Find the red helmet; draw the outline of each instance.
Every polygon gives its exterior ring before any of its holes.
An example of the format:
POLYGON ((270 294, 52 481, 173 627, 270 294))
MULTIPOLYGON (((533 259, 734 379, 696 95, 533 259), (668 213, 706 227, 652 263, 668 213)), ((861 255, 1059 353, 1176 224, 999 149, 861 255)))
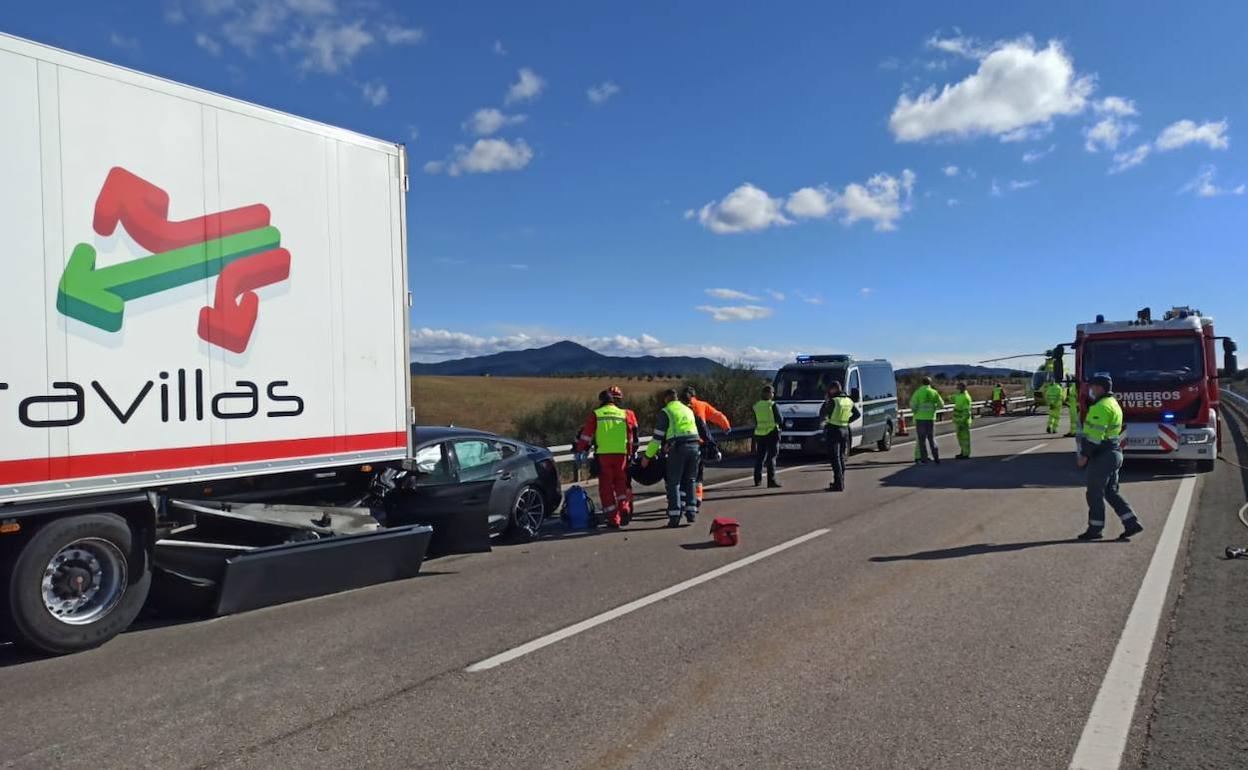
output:
POLYGON ((609 397, 613 399, 623 399, 623 394, 622 389, 618 386, 610 386, 607 392, 609 397))

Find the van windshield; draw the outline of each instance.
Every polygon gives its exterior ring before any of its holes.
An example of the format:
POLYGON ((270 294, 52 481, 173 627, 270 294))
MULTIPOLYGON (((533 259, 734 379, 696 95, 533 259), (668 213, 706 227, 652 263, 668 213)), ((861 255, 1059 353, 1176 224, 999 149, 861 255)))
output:
POLYGON ((1108 372, 1117 383, 1195 382, 1203 376, 1204 365, 1200 339, 1193 337, 1158 337, 1156 338, 1088 341, 1084 353, 1083 371, 1085 379, 1099 372, 1108 372))
POLYGON ((836 381, 845 386, 846 371, 844 367, 823 369, 782 370, 777 374, 774 385, 776 399, 780 401, 822 401, 825 397, 832 381, 836 381))

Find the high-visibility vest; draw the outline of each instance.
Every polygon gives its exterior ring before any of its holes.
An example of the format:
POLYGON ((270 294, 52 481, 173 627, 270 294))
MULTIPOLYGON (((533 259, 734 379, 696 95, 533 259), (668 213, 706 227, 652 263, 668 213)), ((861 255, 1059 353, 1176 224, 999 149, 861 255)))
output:
POLYGON ((992 397, 993 401, 998 401, 1003 400, 1004 396, 1003 388, 993 388, 992 397))
POLYGON ((848 427, 850 424, 855 401, 843 394, 832 399, 833 406, 826 418, 825 424, 834 427, 848 427))
POLYGON ((754 433, 755 436, 767 436, 774 432, 778 429, 773 410, 774 402, 770 400, 760 400, 753 405, 753 409, 756 423, 754 433))
POLYGON ((665 439, 669 441, 689 437, 698 437, 699 433, 695 414, 688 406, 677 400, 673 400, 663 408, 668 417, 668 425, 665 439))
POLYGON ((965 420, 969 420, 971 416, 973 401, 969 392, 957 392, 953 397, 953 414, 955 419, 965 420))
POLYGON ((1079 392, 1077 383, 1072 382, 1068 387, 1067 392, 1067 405, 1072 409, 1078 409, 1079 403, 1079 392))
POLYGON ((911 406, 915 421, 934 421, 937 411, 943 404, 943 399, 933 387, 924 385, 916 390, 911 399, 911 406))
POLYGON ((628 435, 627 412, 611 403, 594 410, 596 421, 596 427, 594 439, 597 454, 628 454, 628 435))
POLYGON ((1123 424, 1123 411, 1113 395, 1108 394, 1089 406, 1083 428, 1085 439, 1095 444, 1111 441, 1116 441, 1122 432, 1123 424))
POLYGON ((1060 384, 1052 381, 1045 389, 1045 395, 1046 403, 1051 407, 1059 407, 1065 399, 1065 394, 1064 390, 1060 384))

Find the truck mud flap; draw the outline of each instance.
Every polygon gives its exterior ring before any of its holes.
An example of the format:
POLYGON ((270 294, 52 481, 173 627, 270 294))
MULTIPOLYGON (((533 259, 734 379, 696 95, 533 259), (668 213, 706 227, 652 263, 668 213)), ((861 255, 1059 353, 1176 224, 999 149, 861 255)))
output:
POLYGON ((416 576, 425 557, 432 533, 429 526, 411 525, 362 534, 336 537, 253 549, 226 559, 213 615, 225 615, 416 576))

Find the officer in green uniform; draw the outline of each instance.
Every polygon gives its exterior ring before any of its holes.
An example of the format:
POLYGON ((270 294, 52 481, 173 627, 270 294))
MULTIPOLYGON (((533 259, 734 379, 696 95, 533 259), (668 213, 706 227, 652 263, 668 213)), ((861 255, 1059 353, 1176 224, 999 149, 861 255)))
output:
POLYGON ((845 459, 851 445, 851 423, 862 415, 852 398, 843 393, 840 381, 833 381, 830 385, 827 397, 819 412, 824 424, 825 440, 833 473, 833 480, 827 489, 831 491, 843 491, 844 485, 845 459))
POLYGON ((946 405, 943 398, 936 389, 932 387, 932 379, 926 376, 921 379, 921 385, 911 396, 910 404, 916 428, 916 438, 914 456, 915 463, 927 463, 929 449, 935 463, 940 464, 939 453, 934 434, 934 424, 938 411, 946 405))
POLYGON ((1069 429, 1065 436, 1068 437, 1075 437, 1079 429, 1079 394, 1077 381, 1072 377, 1067 382, 1067 398, 1066 402, 1069 418, 1069 429))
POLYGON ((1061 409, 1066 398, 1066 392, 1060 382, 1050 381, 1045 388, 1044 393, 1045 402, 1048 408, 1048 419, 1045 433, 1056 434, 1059 426, 1061 409))
POLYGON ((762 398, 752 406, 755 419, 754 440, 755 453, 754 486, 761 486, 764 468, 767 474, 767 486, 773 489, 781 486, 776 480, 776 460, 779 449, 782 419, 778 407, 774 401, 774 389, 770 384, 762 388, 762 398))
POLYGON ((1118 442, 1123 428, 1123 412, 1112 392, 1112 378, 1108 373, 1098 372, 1092 376, 1088 392, 1089 404, 1086 416, 1078 465, 1086 470, 1086 497, 1089 509, 1087 530, 1078 536, 1079 541, 1101 539, 1105 522, 1105 502, 1107 499, 1124 526, 1123 539, 1142 532, 1143 528, 1129 504, 1119 492, 1119 471, 1124 459, 1118 442))
POLYGON ((953 421, 960 452, 954 459, 969 459, 971 455, 971 430, 973 402, 964 382, 957 382, 957 392, 953 398, 953 421))
POLYGON ((691 408, 679 401, 677 391, 669 388, 664 395, 665 405, 659 414, 652 440, 647 447, 642 463, 643 468, 664 448, 668 451, 665 480, 667 500, 668 527, 678 527, 682 513, 689 524, 694 523, 698 512, 698 501, 696 495, 696 477, 701 454, 700 433, 696 416, 691 408))

